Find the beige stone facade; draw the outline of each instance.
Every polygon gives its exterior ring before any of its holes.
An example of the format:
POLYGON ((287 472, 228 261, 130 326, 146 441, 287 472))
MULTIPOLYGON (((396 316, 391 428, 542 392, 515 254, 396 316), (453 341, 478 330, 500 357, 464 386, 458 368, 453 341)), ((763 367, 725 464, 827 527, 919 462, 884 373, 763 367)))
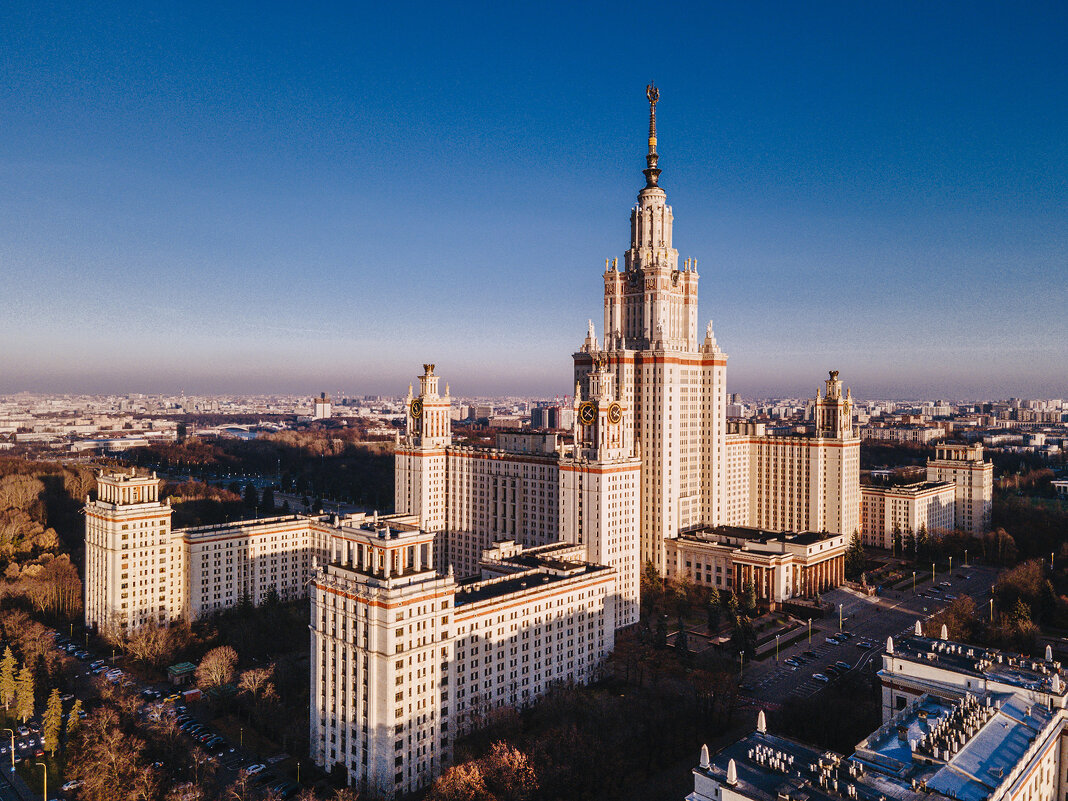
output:
POLYGON ((955 510, 955 528, 971 533, 981 533, 989 530, 993 492, 993 464, 983 459, 983 446, 977 443, 972 445, 941 444, 936 446, 935 459, 929 459, 927 465, 927 480, 931 482, 950 482, 956 487, 955 510))
POLYGON ((920 482, 915 484, 880 486, 865 485, 861 487, 861 536, 863 544, 888 549, 899 547, 893 541, 894 531, 902 535, 918 532, 922 528, 933 536, 954 529, 956 488, 950 482, 920 482))

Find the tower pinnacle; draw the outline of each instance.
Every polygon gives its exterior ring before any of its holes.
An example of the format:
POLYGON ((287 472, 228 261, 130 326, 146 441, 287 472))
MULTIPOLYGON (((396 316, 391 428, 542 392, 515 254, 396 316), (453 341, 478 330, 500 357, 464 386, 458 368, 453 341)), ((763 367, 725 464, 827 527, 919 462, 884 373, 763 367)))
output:
POLYGON ((656 125, 656 105, 659 100, 659 90, 651 83, 647 86, 646 95, 650 105, 650 113, 647 161, 647 168, 643 171, 647 180, 646 188, 655 188, 658 184, 658 178, 661 171, 657 166, 658 159, 656 125))

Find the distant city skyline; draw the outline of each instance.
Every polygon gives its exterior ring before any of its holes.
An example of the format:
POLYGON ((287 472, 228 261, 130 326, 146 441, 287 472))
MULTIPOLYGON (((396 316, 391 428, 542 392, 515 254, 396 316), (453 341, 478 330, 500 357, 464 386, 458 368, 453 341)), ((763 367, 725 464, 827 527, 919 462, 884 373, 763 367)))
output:
POLYGON ((573 390, 568 352, 578 349, 590 318, 601 331, 602 264, 628 247, 627 214, 644 179, 645 83, 660 85, 660 162, 681 258, 698 258, 702 321, 711 318, 729 361, 727 390, 751 397, 808 397, 833 368, 858 398, 1053 398, 1067 396, 1068 159, 1063 4, 975 4, 964 10, 917 3, 675 7, 613 6, 611 13, 562 7, 457 9, 439 4, 274 8, 188 4, 167 9, 15 3, 0 10, 0 36, 7 59, 4 130, 0 135, 0 294, 4 299, 0 391, 199 394, 357 392, 399 396, 428 360, 459 395, 564 395, 573 390))

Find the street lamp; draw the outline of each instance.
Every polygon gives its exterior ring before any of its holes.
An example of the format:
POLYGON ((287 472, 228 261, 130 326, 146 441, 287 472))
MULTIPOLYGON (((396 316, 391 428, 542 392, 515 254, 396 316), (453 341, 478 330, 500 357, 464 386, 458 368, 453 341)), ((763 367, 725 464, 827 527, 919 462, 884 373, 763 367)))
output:
POLYGON ((913 591, 915 595, 916 589, 916 571, 913 571, 912 575, 913 579, 913 591))
POLYGON ((839 628, 841 632, 843 625, 843 605, 841 602, 839 605, 839 628))
POLYGON ((42 767, 43 771, 43 788, 44 792, 43 795, 44 801, 48 801, 47 786, 47 764, 40 762, 36 762, 35 765, 42 767))
POLYGON ((993 597, 991 597, 989 602, 990 606, 990 622, 992 623, 993 619, 994 609, 994 601, 993 597))
POLYGON ((780 635, 776 633, 775 637, 776 647, 776 663, 779 659, 779 645, 780 635))
POLYGON ((243 748, 243 728, 242 726, 239 730, 239 746, 243 748))
POLYGON ((740 659, 740 663, 739 678, 741 678, 743 674, 744 670, 744 650, 739 652, 740 659))
POLYGON ((952 574, 952 560, 953 560, 952 556, 949 556, 949 573, 952 574))
POLYGON ((812 626, 812 619, 808 617, 808 642, 811 646, 812 626))
POLYGON ((15 734, 14 729, 6 728, 3 730, 11 733, 11 772, 14 773, 15 771, 15 740, 14 736, 15 734))
POLYGON ((968 551, 966 548, 965 551, 964 566, 966 569, 969 565, 968 564, 968 551))
POLYGON ((932 562, 932 587, 935 583, 936 578, 935 575, 935 564, 936 563, 932 562))

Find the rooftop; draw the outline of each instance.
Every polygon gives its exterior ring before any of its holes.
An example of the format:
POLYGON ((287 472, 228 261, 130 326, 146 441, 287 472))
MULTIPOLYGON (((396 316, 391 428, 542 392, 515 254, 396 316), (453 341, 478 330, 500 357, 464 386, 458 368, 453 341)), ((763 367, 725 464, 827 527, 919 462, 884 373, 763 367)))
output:
POLYGON ((585 562, 569 561, 525 555, 521 555, 505 562, 516 562, 530 568, 504 577, 485 580, 473 579, 458 583, 455 599, 456 606, 480 602, 547 586, 564 581, 606 571, 612 571, 610 567, 585 562))
POLYGON ((883 776, 882 782, 908 782, 909 786, 924 787, 960 801, 982 801, 991 796, 1021 762, 1026 752, 1052 721, 1054 715, 1046 705, 1034 704, 1014 693, 991 693, 981 699, 968 695, 956 702, 924 694, 859 745, 853 757, 873 772, 883 776))
POLYGON ((893 657, 930 665, 996 682, 1004 686, 1024 690, 1036 690, 1058 696, 1066 696, 1068 689, 1060 662, 1035 659, 1006 652, 944 640, 913 636, 893 639, 893 657))
POLYGON ((679 534, 679 538, 715 544, 719 540, 728 539, 756 543, 766 544, 774 542, 786 542, 801 545, 807 545, 827 539, 830 535, 819 532, 795 532, 783 531, 773 532, 751 527, 721 525, 710 528, 679 534))

